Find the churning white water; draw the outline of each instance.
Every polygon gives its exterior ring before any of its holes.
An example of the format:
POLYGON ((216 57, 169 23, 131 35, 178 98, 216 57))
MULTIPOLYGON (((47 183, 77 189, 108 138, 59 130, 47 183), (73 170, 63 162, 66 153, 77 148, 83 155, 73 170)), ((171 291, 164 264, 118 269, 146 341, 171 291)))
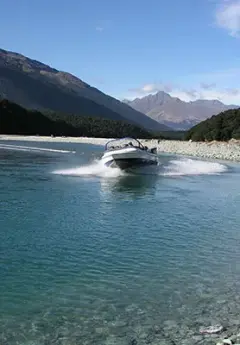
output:
MULTIPOLYGON (((147 167, 142 170, 138 171, 139 173, 148 174, 167 176, 201 175, 206 175, 219 174, 227 171, 228 169, 226 165, 216 162, 212 162, 208 161, 198 160, 187 158, 178 158, 169 161, 156 167, 147 167)), ((116 177, 126 175, 127 173, 117 168, 111 168, 107 167, 102 164, 101 160, 97 160, 89 164, 77 166, 72 168, 53 171, 54 174, 66 175, 71 176, 89 176, 112 177, 116 177)), ((17 145, 0 144, 0 149, 5 149, 21 151, 36 152, 45 152, 68 153, 75 153, 75 151, 70 150, 66 150, 47 148, 17 145)), ((160 162, 161 164, 161 157, 160 162)))
POLYGON ((227 167, 224 165, 217 162, 211 162, 199 160, 189 159, 177 159, 175 160, 171 160, 168 165, 164 168, 164 170, 163 174, 166 175, 170 176, 185 175, 207 175, 223 173, 223 172, 227 171, 227 167))
MULTIPOLYGON (((205 174, 206 175, 223 173, 223 172, 227 171, 227 167, 225 165, 215 162, 210 162, 198 160, 190 159, 177 159, 175 160, 171 160, 165 165, 160 165, 156 167, 150 167, 148 172, 148 168, 145 168, 142 172, 144 174, 153 174, 167 176, 199 175, 205 174)), ((62 175, 75 176, 89 176, 112 177, 116 177, 126 175, 127 173, 119 169, 115 168, 110 168, 103 165, 101 161, 96 161, 90 164, 67 169, 59 170, 54 171, 53 173, 62 175)), ((137 170, 136 173, 141 173, 142 170, 137 170)))

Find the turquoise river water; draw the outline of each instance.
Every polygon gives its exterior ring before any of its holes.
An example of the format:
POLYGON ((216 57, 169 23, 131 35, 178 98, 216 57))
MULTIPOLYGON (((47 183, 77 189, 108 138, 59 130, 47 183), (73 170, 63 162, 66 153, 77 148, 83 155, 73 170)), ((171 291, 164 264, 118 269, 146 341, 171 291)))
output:
POLYGON ((199 332, 199 328, 220 324, 232 332, 240 331, 240 165, 236 164, 164 155, 160 156, 161 163, 159 167, 137 175, 125 174, 115 169, 103 168, 99 161, 103 147, 81 144, 2 141, 0 147, 0 345, 40 344, 87 345, 91 344, 116 345, 138 345, 215 344, 215 336, 204 338, 199 332))

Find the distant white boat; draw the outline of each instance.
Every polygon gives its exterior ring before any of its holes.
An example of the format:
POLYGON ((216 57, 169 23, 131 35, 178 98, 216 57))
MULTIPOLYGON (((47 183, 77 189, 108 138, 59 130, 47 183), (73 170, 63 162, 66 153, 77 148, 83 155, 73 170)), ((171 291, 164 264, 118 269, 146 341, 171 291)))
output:
POLYGON ((157 148, 150 149, 146 146, 142 145, 139 140, 129 137, 124 138, 111 140, 105 144, 105 151, 101 159, 104 165, 113 168, 117 167, 123 170, 126 170, 132 168, 137 168, 146 166, 151 165, 157 165, 158 163, 157 148))

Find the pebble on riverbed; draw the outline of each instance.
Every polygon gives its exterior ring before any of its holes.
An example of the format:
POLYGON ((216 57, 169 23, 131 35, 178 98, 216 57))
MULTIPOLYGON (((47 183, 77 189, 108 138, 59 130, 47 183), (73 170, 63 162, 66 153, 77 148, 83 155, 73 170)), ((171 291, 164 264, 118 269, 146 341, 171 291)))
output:
POLYGON ((216 326, 212 326, 204 328, 200 328, 200 333, 203 334, 214 334, 219 333, 223 330, 223 326, 221 325, 214 325, 216 326))

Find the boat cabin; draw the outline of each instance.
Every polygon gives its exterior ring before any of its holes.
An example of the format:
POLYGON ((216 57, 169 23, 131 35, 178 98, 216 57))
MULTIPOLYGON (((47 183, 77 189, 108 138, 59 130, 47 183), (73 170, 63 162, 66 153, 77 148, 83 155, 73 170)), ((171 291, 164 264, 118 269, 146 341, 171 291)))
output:
POLYGON ((105 151, 109 151, 113 150, 126 148, 131 147, 137 148, 138 149, 147 151, 151 153, 157 153, 157 148, 154 148, 150 149, 146 146, 142 146, 141 142, 134 138, 128 137, 124 138, 111 140, 105 144, 105 151))

